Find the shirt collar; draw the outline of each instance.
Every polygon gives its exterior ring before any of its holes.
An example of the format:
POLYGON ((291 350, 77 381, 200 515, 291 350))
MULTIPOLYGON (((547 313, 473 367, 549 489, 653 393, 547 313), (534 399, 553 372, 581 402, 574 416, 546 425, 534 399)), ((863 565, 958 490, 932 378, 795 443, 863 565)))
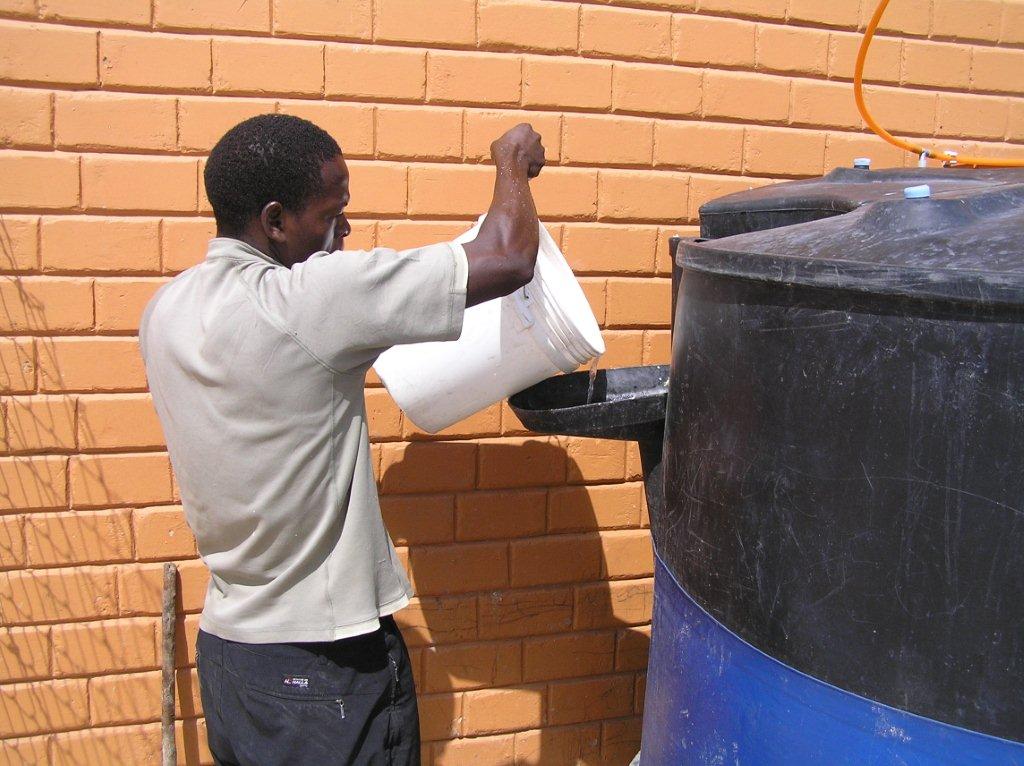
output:
POLYGON ((228 237, 214 237, 209 242, 207 254, 207 259, 223 257, 239 260, 262 261, 277 267, 285 268, 281 263, 249 244, 240 240, 228 237))

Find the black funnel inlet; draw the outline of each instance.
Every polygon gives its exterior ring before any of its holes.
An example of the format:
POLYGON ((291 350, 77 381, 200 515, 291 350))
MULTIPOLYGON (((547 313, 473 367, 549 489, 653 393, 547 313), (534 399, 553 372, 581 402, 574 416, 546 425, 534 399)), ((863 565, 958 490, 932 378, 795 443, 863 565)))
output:
POLYGON ((637 441, 640 450, 646 497, 652 525, 652 533, 657 545, 659 521, 662 517, 663 491, 661 464, 663 433, 670 367, 666 364, 605 370, 598 370, 591 387, 589 372, 581 372, 552 377, 510 397, 509 404, 525 426, 538 433, 637 441))

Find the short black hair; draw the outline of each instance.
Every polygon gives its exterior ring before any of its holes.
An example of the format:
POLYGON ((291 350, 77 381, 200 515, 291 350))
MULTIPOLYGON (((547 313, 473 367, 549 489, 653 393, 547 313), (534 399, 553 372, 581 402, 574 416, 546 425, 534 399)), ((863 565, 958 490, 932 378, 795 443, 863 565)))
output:
POLYGON ((294 116, 278 114, 264 114, 247 119, 227 131, 212 149, 204 173, 205 190, 212 205, 219 232, 240 233, 253 217, 257 216, 268 202, 277 201, 289 210, 298 211, 312 198, 323 192, 322 164, 342 154, 339 145, 327 132, 311 122, 294 116))

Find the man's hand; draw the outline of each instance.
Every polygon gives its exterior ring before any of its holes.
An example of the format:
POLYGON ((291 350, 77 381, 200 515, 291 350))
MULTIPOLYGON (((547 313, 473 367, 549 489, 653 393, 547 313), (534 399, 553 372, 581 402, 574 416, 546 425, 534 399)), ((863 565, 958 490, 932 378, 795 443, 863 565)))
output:
POLYGON ((524 169, 529 179, 536 178, 545 164, 545 154, 540 135, 527 123, 520 123, 495 140, 491 145, 491 157, 498 167, 519 168, 524 169))

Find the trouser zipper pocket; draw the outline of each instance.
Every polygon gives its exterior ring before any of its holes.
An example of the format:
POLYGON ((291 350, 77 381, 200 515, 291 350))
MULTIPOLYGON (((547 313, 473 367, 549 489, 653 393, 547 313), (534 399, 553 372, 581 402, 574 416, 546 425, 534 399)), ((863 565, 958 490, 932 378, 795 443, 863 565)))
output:
POLYGON ((345 708, 343 699, 336 699, 335 701, 339 708, 342 720, 346 718, 345 708))

